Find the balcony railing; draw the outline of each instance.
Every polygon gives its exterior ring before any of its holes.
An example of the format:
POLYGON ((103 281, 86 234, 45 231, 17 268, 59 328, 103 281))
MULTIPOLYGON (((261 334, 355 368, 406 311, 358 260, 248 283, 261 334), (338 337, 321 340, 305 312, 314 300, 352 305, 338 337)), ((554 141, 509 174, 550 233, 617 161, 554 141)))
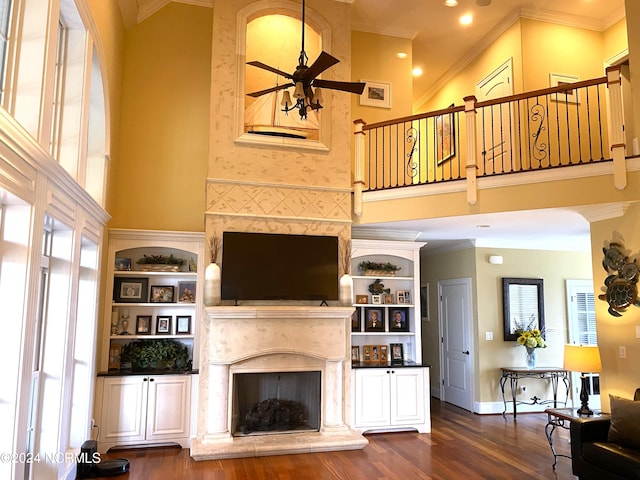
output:
MULTIPOLYGON (((475 203, 475 178, 569 167, 613 160, 617 149, 617 156, 624 160, 624 148, 622 132, 622 112, 619 68, 609 68, 605 77, 479 102, 472 96, 464 99, 464 105, 368 125, 363 120, 356 121, 356 166, 354 186, 357 208, 358 194, 405 187, 463 180, 467 181, 469 203, 475 203)), ((616 178, 616 187, 624 188, 625 178, 616 178)))

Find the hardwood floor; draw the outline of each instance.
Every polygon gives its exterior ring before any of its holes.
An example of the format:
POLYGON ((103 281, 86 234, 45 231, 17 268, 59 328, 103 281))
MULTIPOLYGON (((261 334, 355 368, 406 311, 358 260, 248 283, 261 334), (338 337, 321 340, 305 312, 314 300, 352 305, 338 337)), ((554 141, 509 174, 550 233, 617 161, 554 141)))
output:
MULTIPOLYGON (((432 434, 408 432, 366 435, 370 443, 363 450, 195 462, 186 449, 162 448, 127 450, 104 455, 103 458, 126 458, 130 460, 130 473, 115 478, 126 480, 245 480, 306 480, 345 479, 352 480, 397 479, 469 480, 482 479, 547 479, 572 480, 571 459, 559 457, 555 472, 552 468, 553 458, 544 431, 547 420, 547 414, 519 414, 516 421, 509 415, 506 419, 499 415, 476 415, 432 398, 432 434)), ((558 453, 569 454, 568 430, 555 429, 554 444, 558 453)))

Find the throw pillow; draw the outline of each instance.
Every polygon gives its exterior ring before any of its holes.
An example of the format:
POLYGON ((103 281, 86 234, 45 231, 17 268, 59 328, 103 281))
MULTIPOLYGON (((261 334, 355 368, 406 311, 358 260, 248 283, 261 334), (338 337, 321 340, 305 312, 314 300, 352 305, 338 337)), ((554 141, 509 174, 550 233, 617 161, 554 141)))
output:
POLYGON ((608 440, 627 447, 640 448, 640 401, 635 401, 612 395, 610 395, 611 424, 609 429, 608 440))

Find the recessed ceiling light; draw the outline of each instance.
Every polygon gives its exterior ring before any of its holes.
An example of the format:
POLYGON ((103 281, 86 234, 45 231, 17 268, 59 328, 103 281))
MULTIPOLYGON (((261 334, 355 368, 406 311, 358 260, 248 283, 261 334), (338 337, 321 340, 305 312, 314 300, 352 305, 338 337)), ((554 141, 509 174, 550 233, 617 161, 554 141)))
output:
POLYGON ((476 0, 476 4, 479 6, 486 6, 490 5, 492 0, 476 0))
POLYGON ((473 16, 470 14, 466 14, 462 16, 461 16, 459 22, 463 25, 467 25, 471 24, 473 20, 473 16))
POLYGON ((404 52, 399 52, 396 54, 397 58, 399 58, 403 59, 408 57, 408 54, 404 52))
MULTIPOLYGON (((454 7, 458 5, 458 0, 445 0, 444 2, 445 6, 452 7, 454 7)), ((482 0, 485 1, 487 0, 482 0)), ((481 0, 477 0, 479 1, 481 0)))
POLYGON ((412 71, 413 76, 419 76, 423 74, 423 72, 422 68, 418 67, 414 67, 412 71))

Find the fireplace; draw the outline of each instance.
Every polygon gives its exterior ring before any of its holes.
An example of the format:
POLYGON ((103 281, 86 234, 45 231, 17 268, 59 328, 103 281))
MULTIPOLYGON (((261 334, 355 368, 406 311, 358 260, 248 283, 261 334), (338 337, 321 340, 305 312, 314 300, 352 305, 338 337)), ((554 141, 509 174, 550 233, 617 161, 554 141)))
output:
POLYGON ((232 432, 234 436, 249 435, 265 435, 279 433, 289 433, 320 430, 321 400, 321 371, 316 371, 303 372, 244 373, 233 375, 232 432))
MULTIPOLYGON (((350 343, 351 307, 254 306, 207 307, 207 316, 200 329, 199 405, 197 415, 197 435, 191 446, 191 456, 197 460, 355 449, 363 448, 368 442, 361 434, 351 429, 345 419, 351 419, 351 390, 350 343), (259 403, 277 397, 277 384, 252 390, 263 390, 248 400, 241 400, 237 394, 242 382, 255 383, 257 376, 243 377, 247 375, 265 375, 265 384, 280 376, 280 387, 297 384, 306 385, 317 383, 319 393, 315 396, 320 406, 306 405, 308 418, 315 423, 301 431, 270 431, 269 435, 239 434, 240 403, 245 403, 244 410, 252 409, 259 403), (302 379, 297 374, 310 372, 318 380, 302 379)), ((302 403, 308 402, 294 394, 292 398, 280 399, 302 403)))

